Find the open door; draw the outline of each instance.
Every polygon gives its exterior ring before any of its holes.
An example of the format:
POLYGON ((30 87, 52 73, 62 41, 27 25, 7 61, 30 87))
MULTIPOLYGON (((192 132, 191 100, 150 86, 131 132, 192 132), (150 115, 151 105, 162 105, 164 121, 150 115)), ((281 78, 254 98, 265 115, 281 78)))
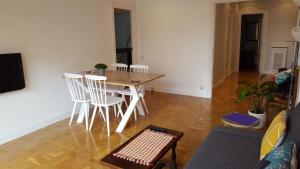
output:
POLYGON ((260 58, 260 48, 261 34, 261 30, 263 15, 261 14, 252 14, 248 15, 243 15, 242 18, 241 42, 240 51, 240 60, 239 67, 240 71, 254 71, 259 72, 260 58))
POLYGON ((114 11, 115 31, 116 54, 116 62, 119 63, 123 63, 129 65, 133 64, 132 63, 132 55, 131 28, 131 14, 129 10, 119 9, 115 8, 114 11))

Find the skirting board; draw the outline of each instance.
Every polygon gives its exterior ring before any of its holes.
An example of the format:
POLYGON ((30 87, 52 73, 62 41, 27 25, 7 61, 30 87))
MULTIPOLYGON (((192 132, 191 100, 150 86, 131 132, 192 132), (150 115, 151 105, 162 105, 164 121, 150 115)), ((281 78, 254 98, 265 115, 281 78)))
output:
MULTIPOLYGON (((27 127, 20 130, 17 130, 8 134, 2 135, 0 135, 0 145, 1 145, 10 141, 12 141, 18 138, 26 135, 31 133, 48 126, 60 121, 64 120, 70 117, 72 112, 68 111, 72 109, 70 108, 63 112, 68 112, 58 116, 48 119, 44 121, 39 122, 33 125, 27 127)), ((78 107, 76 110, 75 116, 80 111, 80 107, 78 105, 78 107)), ((90 104, 90 112, 93 110, 94 106, 90 104)), ((76 119, 74 119, 73 121, 75 124, 76 119)))
POLYGON ((49 125, 53 124, 57 122, 65 119, 69 117, 72 114, 69 112, 63 114, 37 123, 27 127, 20 130, 17 130, 8 134, 0 135, 0 145, 1 145, 8 142, 18 138, 26 135, 33 132, 45 127, 49 125))
POLYGON ((264 71, 262 72, 259 73, 262 74, 271 75, 275 73, 271 71, 270 71, 264 71))
POLYGON ((197 97, 206 98, 210 99, 209 95, 208 97, 207 94, 203 93, 198 93, 198 94, 194 92, 190 92, 181 90, 175 90, 162 88, 154 87, 148 87, 147 90, 151 91, 155 91, 165 93, 167 93, 181 95, 190 96, 197 97))

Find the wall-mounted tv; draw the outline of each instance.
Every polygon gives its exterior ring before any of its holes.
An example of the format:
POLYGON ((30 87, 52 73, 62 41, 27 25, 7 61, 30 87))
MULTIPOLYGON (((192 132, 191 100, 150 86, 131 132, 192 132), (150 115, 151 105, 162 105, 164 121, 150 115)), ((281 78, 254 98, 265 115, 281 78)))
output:
POLYGON ((0 54, 0 93, 3 93, 18 90, 25 88, 25 82, 23 70, 21 55, 21 53, 11 53, 7 54, 0 54))

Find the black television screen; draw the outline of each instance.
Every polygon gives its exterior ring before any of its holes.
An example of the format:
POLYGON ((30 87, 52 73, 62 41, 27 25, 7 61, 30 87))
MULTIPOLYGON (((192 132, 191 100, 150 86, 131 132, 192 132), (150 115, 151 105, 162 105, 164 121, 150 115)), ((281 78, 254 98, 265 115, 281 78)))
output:
POLYGON ((25 88, 25 82, 23 70, 21 55, 20 53, 10 53, 8 54, 0 54, 0 93, 9 92, 9 91, 13 91, 25 88))

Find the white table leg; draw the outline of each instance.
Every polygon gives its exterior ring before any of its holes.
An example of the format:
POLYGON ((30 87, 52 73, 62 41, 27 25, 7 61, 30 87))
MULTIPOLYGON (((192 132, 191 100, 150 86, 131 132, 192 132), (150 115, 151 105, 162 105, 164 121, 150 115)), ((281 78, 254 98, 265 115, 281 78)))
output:
POLYGON ((137 104, 138 100, 139 102, 139 97, 136 89, 135 86, 129 86, 130 89, 133 95, 132 94, 132 99, 123 117, 116 130, 116 132, 121 133, 124 129, 129 119, 132 114, 134 109, 137 104))
MULTIPOLYGON (((146 115, 144 107, 141 103, 140 101, 139 101, 136 106, 139 113, 139 115, 144 116, 146 115)), ((143 90, 144 87, 143 86, 139 86, 137 90, 139 91, 143 90)))
POLYGON ((139 100, 136 105, 139 115, 144 116, 145 116, 145 112, 144 108, 139 100))

